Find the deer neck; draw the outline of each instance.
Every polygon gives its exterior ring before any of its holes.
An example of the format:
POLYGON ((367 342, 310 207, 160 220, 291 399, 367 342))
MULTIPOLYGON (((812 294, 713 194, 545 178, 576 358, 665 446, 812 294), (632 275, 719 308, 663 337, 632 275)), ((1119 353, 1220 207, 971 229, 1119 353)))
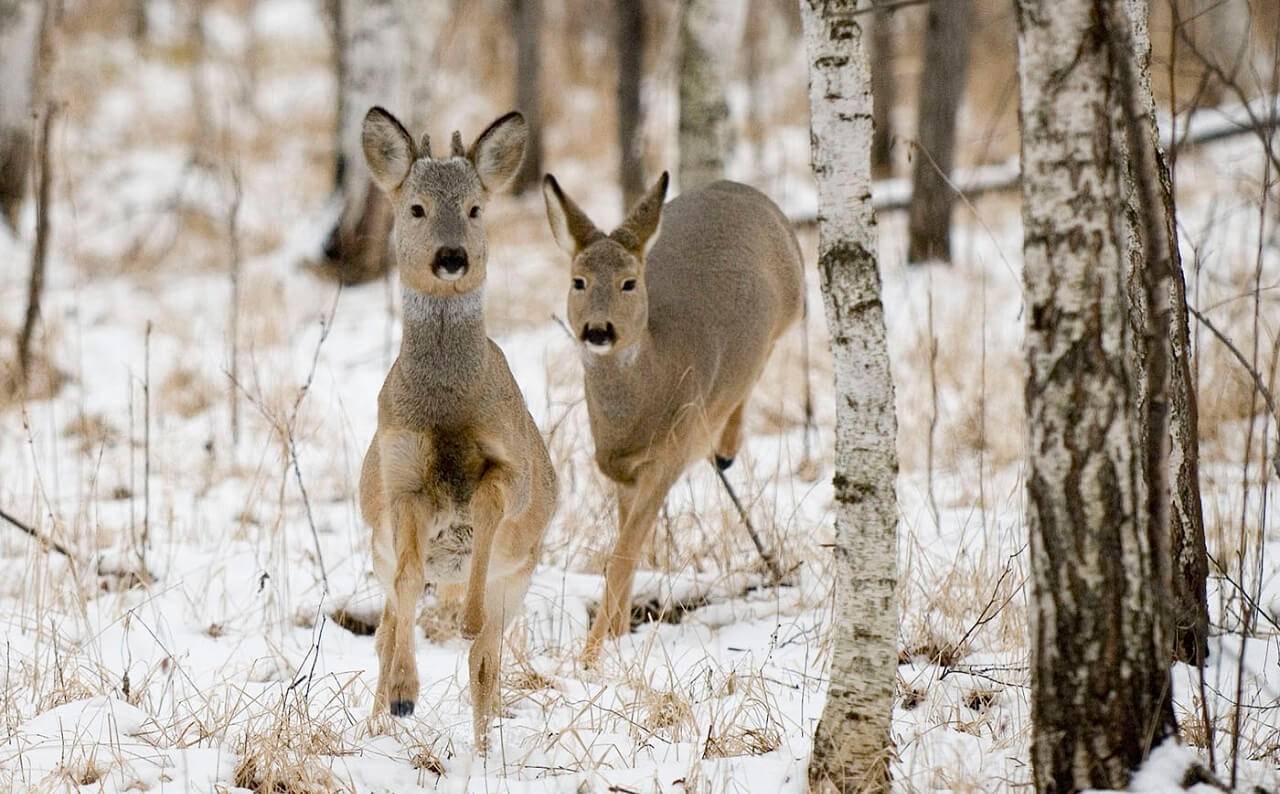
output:
POLYGON ((625 349, 608 356, 600 356, 587 352, 583 352, 586 394, 590 411, 613 423, 626 423, 644 410, 646 396, 661 388, 654 379, 662 374, 656 365, 656 353, 651 335, 647 329, 640 339, 625 349))
POLYGON ((439 297, 403 287, 403 331, 399 361, 406 374, 416 381, 444 385, 468 383, 479 373, 484 363, 487 343, 484 315, 483 289, 476 289, 464 294, 439 297))

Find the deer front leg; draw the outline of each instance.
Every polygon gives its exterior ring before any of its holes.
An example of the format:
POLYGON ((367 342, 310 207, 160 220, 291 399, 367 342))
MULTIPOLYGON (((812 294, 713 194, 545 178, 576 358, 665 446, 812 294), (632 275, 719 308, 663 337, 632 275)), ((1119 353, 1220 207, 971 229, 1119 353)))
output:
POLYGON ((388 592, 384 618, 390 627, 390 635, 383 641, 385 662, 380 673, 379 689, 394 716, 401 717, 413 715, 419 688, 419 681, 416 660, 414 625, 417 608, 425 583, 425 573, 420 540, 422 532, 431 518, 419 494, 405 494, 392 501, 392 528, 395 557, 392 590, 388 592))
POLYGON ((488 749, 488 727, 500 704, 499 689, 501 666, 501 643, 504 630, 520 609, 536 564, 536 558, 532 557, 519 569, 487 584, 488 611, 482 628, 470 651, 469 658, 469 674, 473 705, 473 731, 477 750, 483 755, 488 749))
POLYGON ((594 664, 605 639, 621 634, 629 624, 630 603, 636 563, 644 545, 648 540, 662 504, 675 477, 661 469, 646 471, 638 478, 631 494, 620 498, 620 518, 626 516, 620 527, 619 539, 606 564, 604 598, 593 622, 582 657, 583 663, 589 666, 594 664))
POLYGON ((485 623, 485 598, 489 564, 494 537, 499 523, 503 520, 510 486, 509 474, 505 467, 494 466, 486 474, 473 496, 471 503, 471 514, 473 526, 473 546, 464 605, 461 632, 465 638, 477 638, 485 623))

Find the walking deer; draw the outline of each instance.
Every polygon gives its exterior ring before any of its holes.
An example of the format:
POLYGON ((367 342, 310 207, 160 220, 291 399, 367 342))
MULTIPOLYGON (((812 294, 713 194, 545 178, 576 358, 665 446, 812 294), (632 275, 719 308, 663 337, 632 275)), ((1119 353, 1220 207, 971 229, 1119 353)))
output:
POLYGON ((374 709, 400 716, 412 715, 419 688, 414 639, 416 609, 426 581, 465 587, 461 633, 475 639, 468 658, 476 746, 484 752, 489 721, 496 708, 501 634, 522 604, 556 500, 556 482, 549 455, 500 348, 486 337, 483 308, 488 248, 481 214, 490 195, 505 188, 522 163, 527 131, 523 117, 513 112, 494 121, 467 150, 455 131, 450 157, 433 158, 426 136, 418 148, 399 121, 377 106, 364 119, 362 144, 373 178, 389 198, 394 213, 394 245, 403 291, 403 334, 400 351, 379 393, 377 429, 364 460, 360 486, 361 513, 372 530, 374 571, 387 597, 375 640, 380 666, 374 709))
POLYGON ((572 258, 567 317, 583 348, 586 399, 598 467, 617 485, 619 536, 606 565, 604 599, 595 617, 582 658, 594 662, 606 637, 620 635, 627 623, 635 567, 668 491, 690 462, 711 455, 722 470, 730 467, 741 445, 743 411, 777 339, 803 314, 803 267, 799 245, 785 216, 767 196, 745 185, 722 181, 683 194, 663 208, 669 178, 665 172, 611 234, 601 232, 549 174, 544 181, 544 195, 554 239, 572 258))

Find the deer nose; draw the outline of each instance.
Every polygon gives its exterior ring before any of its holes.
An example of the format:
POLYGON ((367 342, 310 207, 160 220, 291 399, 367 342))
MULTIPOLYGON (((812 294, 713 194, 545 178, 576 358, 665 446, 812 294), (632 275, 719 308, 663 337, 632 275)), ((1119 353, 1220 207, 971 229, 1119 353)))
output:
POLYGON ((616 333, 612 322, 607 322, 603 324, 595 324, 589 323, 585 325, 582 334, 582 339, 589 347, 607 351, 616 340, 616 333))
POLYGON ((466 273, 468 266, 468 257, 465 249, 453 247, 442 247, 437 250, 432 267, 433 273, 439 278, 446 281, 453 281, 459 279, 466 273))

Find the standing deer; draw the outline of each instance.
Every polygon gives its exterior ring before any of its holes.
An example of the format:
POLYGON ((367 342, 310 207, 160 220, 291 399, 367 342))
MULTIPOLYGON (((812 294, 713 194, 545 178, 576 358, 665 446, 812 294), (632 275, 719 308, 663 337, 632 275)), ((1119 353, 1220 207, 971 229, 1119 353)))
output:
POLYGON ((488 248, 481 214, 490 195, 506 187, 522 162, 527 133, 523 117, 513 112, 494 121, 467 150, 455 131, 450 158, 433 159, 426 136, 419 149, 399 121, 377 106, 363 120, 362 146, 374 179, 390 200, 394 215, 394 244, 403 290, 403 334, 400 351, 379 393, 377 429, 364 460, 360 486, 361 514, 372 529, 374 570, 387 598, 375 640, 380 666, 374 709, 400 716, 412 715, 419 689, 414 640, 415 611, 427 579, 456 588, 465 582, 461 633, 475 639, 468 660, 476 746, 484 752, 489 721, 496 708, 501 633, 522 604, 556 500, 556 482, 548 452, 499 347, 486 337, 482 308, 488 248))
POLYGON ((593 663, 605 638, 621 634, 627 624, 635 566, 670 487, 691 462, 711 455, 722 470, 730 467, 741 445, 743 411, 777 339, 803 314, 803 268, 800 247, 785 216, 767 196, 745 185, 722 181, 685 193, 663 208, 669 177, 664 173, 613 233, 603 234, 548 174, 544 181, 544 194, 553 238, 572 258, 568 318, 583 347, 586 399, 597 465, 617 486, 620 534, 606 566, 604 600, 594 620, 582 658, 593 663))

